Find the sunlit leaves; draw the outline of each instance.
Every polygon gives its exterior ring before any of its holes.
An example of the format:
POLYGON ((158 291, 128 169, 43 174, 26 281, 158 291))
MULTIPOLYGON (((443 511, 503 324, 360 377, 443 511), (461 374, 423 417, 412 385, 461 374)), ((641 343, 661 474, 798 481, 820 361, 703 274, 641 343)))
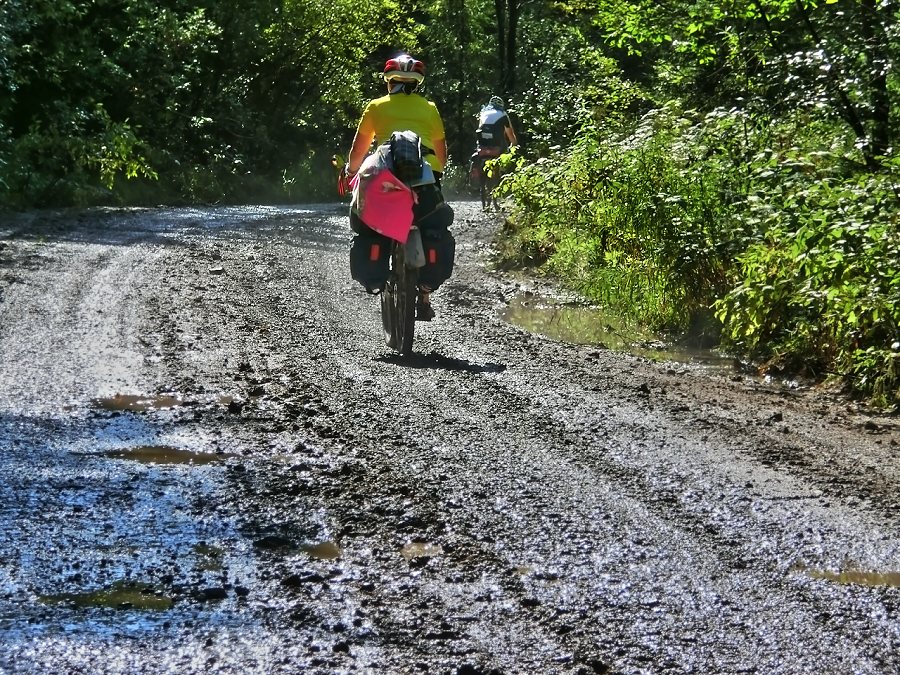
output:
POLYGON ((413 46, 418 29, 405 13, 409 6, 390 0, 314 2, 310 0, 247 0, 239 10, 210 0, 98 0, 88 3, 65 0, 12 0, 0 4, 0 47, 0 84, 0 180, 24 199, 72 201, 76 182, 89 180, 83 169, 95 172, 93 183, 109 187, 117 178, 160 176, 175 191, 205 199, 221 198, 223 181, 245 182, 250 171, 281 173, 287 164, 306 160, 312 144, 331 145, 350 127, 374 81, 366 71, 375 67, 371 55, 392 39, 413 46))
POLYGON ((783 365, 802 366, 814 374, 829 371, 844 374, 855 388, 888 404, 900 402, 900 378, 878 370, 900 330, 900 238, 896 201, 890 177, 866 174, 844 178, 830 173, 820 152, 800 169, 783 175, 774 183, 769 172, 757 174, 762 182, 754 189, 766 191, 782 205, 760 224, 766 228, 764 238, 739 256, 739 282, 718 304, 718 315, 725 325, 725 335, 733 345, 763 358, 778 354, 783 365))

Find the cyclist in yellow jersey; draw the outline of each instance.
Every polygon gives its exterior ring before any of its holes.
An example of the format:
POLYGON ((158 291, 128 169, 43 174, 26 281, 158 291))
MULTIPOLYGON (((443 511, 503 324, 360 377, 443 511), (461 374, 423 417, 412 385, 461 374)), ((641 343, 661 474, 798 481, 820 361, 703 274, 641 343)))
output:
MULTIPOLYGON (((425 65, 405 53, 386 61, 383 76, 387 86, 387 94, 370 102, 365 109, 357 128, 345 169, 350 177, 357 173, 370 151, 373 142, 386 143, 394 132, 410 130, 417 134, 421 140, 423 156, 431 168, 436 182, 414 187, 418 197, 413 208, 414 222, 422 232, 426 253, 426 266, 420 270, 419 296, 417 302, 417 320, 430 321, 435 315, 430 299, 431 292, 447 279, 452 271, 455 247, 455 241, 448 229, 453 219, 453 211, 446 203, 441 192, 440 179, 448 158, 448 154, 443 121, 435 104, 416 92, 425 77, 425 65)), ((368 242, 379 236, 363 227, 351 210, 351 226, 358 235, 354 240, 363 254, 376 249, 359 247, 361 239, 368 242)), ((379 283, 365 283, 368 292, 377 292, 384 284, 379 278, 379 283)), ((374 260, 375 253, 369 257, 374 260)))
POLYGON ((348 171, 351 176, 358 171, 374 140, 385 142, 394 131, 410 130, 418 134, 425 149, 425 158, 435 172, 441 173, 447 160, 447 149, 443 121, 436 106, 415 91, 424 79, 425 66, 422 62, 404 54, 386 61, 383 75, 389 92, 385 96, 375 99, 368 104, 359 123, 349 156, 348 171))

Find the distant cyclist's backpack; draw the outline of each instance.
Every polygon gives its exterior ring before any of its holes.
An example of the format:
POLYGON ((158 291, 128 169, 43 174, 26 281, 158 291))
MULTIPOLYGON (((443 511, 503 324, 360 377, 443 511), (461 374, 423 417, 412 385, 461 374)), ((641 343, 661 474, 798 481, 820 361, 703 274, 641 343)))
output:
POLYGON ((476 139, 479 148, 499 148, 504 151, 507 146, 508 142, 505 136, 505 128, 509 123, 507 114, 502 110, 489 105, 482 109, 479 114, 479 123, 476 132, 476 139))
POLYGON ((418 135, 411 131, 393 132, 389 141, 392 161, 394 168, 393 172, 402 182, 409 183, 421 179, 424 166, 421 141, 418 135))

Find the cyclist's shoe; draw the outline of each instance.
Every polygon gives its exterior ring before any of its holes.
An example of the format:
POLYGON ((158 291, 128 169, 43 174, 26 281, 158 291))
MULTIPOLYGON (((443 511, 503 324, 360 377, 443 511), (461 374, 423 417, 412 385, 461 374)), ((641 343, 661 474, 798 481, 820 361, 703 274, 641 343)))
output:
POLYGON ((423 302, 420 297, 416 304, 416 321, 430 321, 435 317, 435 313, 430 302, 423 302))

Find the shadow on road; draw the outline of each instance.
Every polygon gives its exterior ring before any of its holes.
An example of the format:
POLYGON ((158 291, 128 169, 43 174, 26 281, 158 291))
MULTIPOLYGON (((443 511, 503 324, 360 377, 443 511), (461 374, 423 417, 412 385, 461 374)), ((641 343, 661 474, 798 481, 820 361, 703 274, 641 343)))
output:
POLYGON ((438 369, 452 371, 460 371, 474 373, 498 373, 506 371, 507 365, 494 363, 478 364, 471 363, 467 360, 450 357, 434 352, 427 354, 414 353, 409 355, 392 354, 376 357, 375 360, 384 363, 389 363, 409 368, 426 369, 438 369))

